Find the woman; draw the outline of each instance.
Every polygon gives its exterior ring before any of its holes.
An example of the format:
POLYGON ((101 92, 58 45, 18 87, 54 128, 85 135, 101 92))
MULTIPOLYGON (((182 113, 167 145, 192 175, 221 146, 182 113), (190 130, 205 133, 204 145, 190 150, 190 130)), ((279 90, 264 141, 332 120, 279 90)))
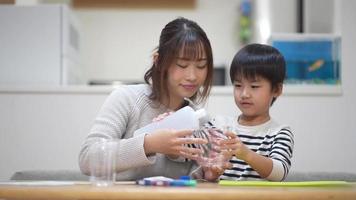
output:
POLYGON ((153 55, 153 65, 146 73, 144 77, 146 84, 122 86, 112 92, 103 105, 88 136, 82 146, 79 157, 79 163, 81 171, 86 174, 90 174, 88 148, 102 138, 118 140, 118 148, 116 159, 117 180, 135 180, 150 176, 165 176, 174 178, 191 173, 194 165, 194 161, 182 162, 174 162, 174 157, 181 157, 193 159, 202 152, 196 148, 189 148, 186 144, 201 144, 207 141, 197 138, 185 137, 192 134, 192 130, 158 130, 151 133, 134 135, 136 130, 152 122, 154 118, 163 113, 174 111, 187 105, 195 108, 194 104, 204 102, 208 97, 212 83, 213 61, 211 45, 205 33, 197 23, 184 18, 178 18, 168 23, 161 32, 159 45, 153 55))

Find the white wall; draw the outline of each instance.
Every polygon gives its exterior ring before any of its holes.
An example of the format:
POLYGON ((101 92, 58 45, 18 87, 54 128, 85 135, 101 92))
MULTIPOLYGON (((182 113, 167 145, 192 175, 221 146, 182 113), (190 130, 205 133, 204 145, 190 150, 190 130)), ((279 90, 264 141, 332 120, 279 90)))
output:
MULTIPOLYGON (((144 73, 151 64, 151 55, 153 50, 158 44, 159 36, 162 29, 168 22, 180 16, 196 21, 206 32, 212 44, 215 66, 228 66, 234 55, 241 45, 239 42, 239 12, 240 0, 196 0, 196 7, 191 9, 132 9, 123 8, 101 9, 76 9, 75 13, 81 23, 82 31, 82 51, 84 78, 88 80, 137 80, 141 81, 144 73)), ((253 14, 252 18, 256 20, 252 23, 253 30, 252 41, 266 43, 270 31, 277 32, 295 32, 296 28, 296 1, 274 0, 254 0, 252 3, 253 14), (269 30, 264 29, 266 24, 269 30)))
POLYGON ((38 169, 78 169, 77 160, 80 146, 88 132, 92 123, 93 119, 105 98, 106 93, 99 95, 76 93, 63 93, 54 91, 44 92, 22 92, 14 93, 0 92, 0 180, 7 180, 15 171, 38 169))
POLYGON ((297 27, 296 22, 297 24, 296 18, 297 19, 296 1, 274 0, 252 0, 253 10, 253 34, 252 41, 260 43, 267 43, 271 33, 277 33, 281 32, 286 33, 295 33, 297 27))
POLYGON ((212 44, 215 63, 218 65, 227 65, 235 52, 238 48, 238 12, 240 0, 225 0, 221 1, 209 0, 196 0, 196 8, 190 9, 127 9, 120 8, 106 9, 78 9, 74 11, 81 22, 82 32, 82 55, 87 79, 122 80, 142 80, 143 74, 151 64, 151 54, 158 44, 159 36, 162 29, 168 22, 180 16, 196 21, 206 32, 212 44))
POLYGON ((333 33, 334 25, 334 20, 335 16, 334 9, 334 5, 337 0, 311 0, 307 1, 304 1, 304 10, 305 16, 304 27, 304 31, 308 33, 333 33))

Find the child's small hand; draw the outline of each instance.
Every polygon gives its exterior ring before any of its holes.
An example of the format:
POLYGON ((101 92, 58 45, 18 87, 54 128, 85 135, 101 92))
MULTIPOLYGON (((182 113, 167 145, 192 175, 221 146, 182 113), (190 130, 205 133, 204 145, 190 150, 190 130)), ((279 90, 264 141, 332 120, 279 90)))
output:
POLYGON ((233 155, 240 159, 245 160, 247 159, 247 157, 251 150, 244 144, 236 134, 230 131, 228 131, 224 134, 228 137, 228 139, 219 141, 219 147, 221 150, 225 150, 231 154, 232 157, 233 155))
POLYGON ((210 167, 203 167, 203 172, 204 176, 203 178, 208 181, 215 181, 223 174, 226 169, 230 169, 232 168, 232 164, 229 161, 231 157, 230 154, 225 151, 222 151, 221 153, 224 157, 223 162, 219 163, 219 165, 214 165, 210 167))

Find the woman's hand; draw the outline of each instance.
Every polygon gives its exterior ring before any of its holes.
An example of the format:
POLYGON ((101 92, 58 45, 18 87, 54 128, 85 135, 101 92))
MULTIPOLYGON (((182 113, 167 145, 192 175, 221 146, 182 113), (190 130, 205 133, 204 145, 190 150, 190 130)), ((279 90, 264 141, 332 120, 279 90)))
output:
POLYGON ((203 152, 201 149, 188 147, 187 144, 205 144, 209 141, 205 140, 207 139, 189 137, 193 134, 193 130, 178 130, 180 131, 172 130, 165 129, 163 130, 158 130, 145 136, 144 147, 146 154, 161 153, 166 155, 177 156, 182 156, 186 158, 194 160, 198 158, 203 152))

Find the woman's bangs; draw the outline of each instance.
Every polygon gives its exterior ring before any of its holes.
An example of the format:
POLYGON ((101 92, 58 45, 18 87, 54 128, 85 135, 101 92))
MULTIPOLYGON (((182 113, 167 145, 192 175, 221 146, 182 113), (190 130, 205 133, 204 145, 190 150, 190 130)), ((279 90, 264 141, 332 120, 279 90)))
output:
POLYGON ((190 60, 197 60, 206 59, 205 50, 204 46, 202 42, 198 40, 188 40, 181 45, 181 50, 179 54, 179 57, 190 60))

